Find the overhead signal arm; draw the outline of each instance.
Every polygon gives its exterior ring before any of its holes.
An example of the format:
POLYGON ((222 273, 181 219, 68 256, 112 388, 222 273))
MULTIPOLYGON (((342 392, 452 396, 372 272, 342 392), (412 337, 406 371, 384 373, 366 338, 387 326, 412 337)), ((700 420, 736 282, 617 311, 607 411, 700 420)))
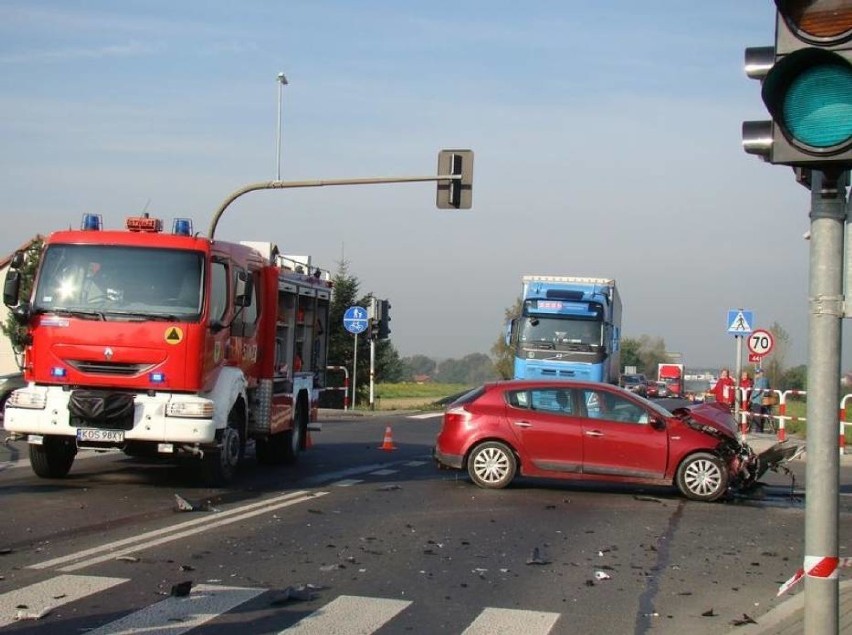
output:
POLYGON ((287 182, 278 180, 249 184, 237 190, 227 197, 213 216, 208 232, 208 236, 212 241, 219 221, 226 209, 238 198, 252 191, 271 189, 282 189, 348 185, 358 185, 438 181, 438 208, 470 209, 472 202, 473 150, 441 150, 438 161, 439 166, 438 175, 423 176, 377 177, 312 180, 287 182))

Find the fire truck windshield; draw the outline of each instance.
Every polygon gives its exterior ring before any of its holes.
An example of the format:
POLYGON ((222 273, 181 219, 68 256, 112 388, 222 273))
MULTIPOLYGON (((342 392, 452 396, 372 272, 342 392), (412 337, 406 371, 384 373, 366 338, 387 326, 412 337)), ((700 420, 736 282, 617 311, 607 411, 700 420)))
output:
POLYGON ((138 319, 150 316, 155 319, 168 318, 184 321, 198 321, 201 311, 203 258, 201 252, 103 245, 52 244, 48 246, 42 258, 35 292, 33 296, 33 310, 37 312, 65 312, 82 316, 95 314, 100 319, 138 319))
POLYGON ((530 315, 521 320, 520 331, 520 344, 525 347, 561 350, 588 350, 592 347, 601 345, 602 331, 602 324, 601 320, 580 319, 567 317, 543 316, 530 315))

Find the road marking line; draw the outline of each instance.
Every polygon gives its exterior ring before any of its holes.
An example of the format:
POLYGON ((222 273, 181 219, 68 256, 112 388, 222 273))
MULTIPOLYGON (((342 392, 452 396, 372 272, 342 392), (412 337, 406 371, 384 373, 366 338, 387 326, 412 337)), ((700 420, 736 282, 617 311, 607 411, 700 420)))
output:
POLYGON ((398 470, 392 469, 384 469, 376 471, 370 473, 371 476, 385 476, 394 474, 398 473, 398 470))
POLYGON ((68 572, 75 571, 126 555, 205 532, 215 528, 231 524, 279 509, 297 504, 323 496, 330 492, 316 492, 298 498, 294 498, 255 509, 226 518, 221 518, 221 514, 214 515, 214 520, 203 526, 195 529, 190 529, 155 539, 101 556, 91 558, 75 564, 60 568, 60 571, 68 572))
POLYGON ((147 635, 179 635, 192 630, 265 592, 264 589, 219 586, 215 585, 199 585, 192 588, 189 597, 171 597, 93 630, 87 631, 87 635, 126 635, 143 632, 147 635))
POLYGON ((410 601, 342 595, 315 612, 304 618, 291 627, 281 631, 279 635, 328 635, 335 634, 368 635, 381 627, 410 605, 410 601))
MULTIPOLYGON (((27 568, 38 569, 45 569, 86 557, 106 550, 110 550, 171 532, 211 522, 211 517, 204 516, 199 518, 109 543, 85 550, 31 565, 27 568)), ((278 501, 305 495, 306 491, 297 491, 216 514, 216 518, 228 517, 252 509, 272 504, 278 501)))
POLYGON ((485 609, 467 629, 461 635, 486 635, 523 633, 527 635, 545 635, 550 632, 560 616, 559 613, 493 608, 489 607, 485 609))
POLYGON ((410 461, 405 463, 404 464, 405 467, 418 467, 424 465, 428 463, 428 461, 410 461))
POLYGON ((345 479, 331 484, 331 486, 338 487, 348 487, 364 482, 360 479, 345 479))
POLYGON ((429 413, 423 413, 415 415, 411 415, 407 418, 412 419, 420 419, 420 420, 433 418, 442 417, 444 412, 431 412, 429 413))
POLYGON ((19 609, 36 615, 46 609, 54 609, 65 604, 69 603, 129 581, 129 578, 116 578, 97 576, 61 575, 48 580, 17 589, 0 595, 0 628, 7 626, 15 622, 19 606, 26 606, 26 609, 19 609))

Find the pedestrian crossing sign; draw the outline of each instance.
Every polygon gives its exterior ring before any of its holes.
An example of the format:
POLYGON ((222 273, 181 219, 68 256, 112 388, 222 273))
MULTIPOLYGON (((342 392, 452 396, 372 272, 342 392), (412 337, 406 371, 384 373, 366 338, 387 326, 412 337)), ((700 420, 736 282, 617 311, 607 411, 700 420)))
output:
POLYGON ((743 335, 750 334, 753 330, 752 325, 754 324, 753 313, 754 312, 740 309, 727 311, 727 333, 735 335, 743 335))

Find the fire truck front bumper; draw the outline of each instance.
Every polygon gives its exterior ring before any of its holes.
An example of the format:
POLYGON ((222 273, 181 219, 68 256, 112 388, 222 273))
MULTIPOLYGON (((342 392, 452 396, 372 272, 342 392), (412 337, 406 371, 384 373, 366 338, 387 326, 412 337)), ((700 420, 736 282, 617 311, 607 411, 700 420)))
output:
POLYGON ((56 387, 31 385, 14 391, 6 403, 4 426, 7 432, 34 436, 30 441, 38 442, 40 436, 50 435, 75 437, 79 445, 121 447, 128 442, 144 442, 194 444, 215 444, 216 432, 213 401, 196 395, 159 392, 152 394, 132 394, 132 404, 121 415, 111 416, 101 413, 95 404, 92 416, 74 416, 69 408, 72 392, 56 387))

